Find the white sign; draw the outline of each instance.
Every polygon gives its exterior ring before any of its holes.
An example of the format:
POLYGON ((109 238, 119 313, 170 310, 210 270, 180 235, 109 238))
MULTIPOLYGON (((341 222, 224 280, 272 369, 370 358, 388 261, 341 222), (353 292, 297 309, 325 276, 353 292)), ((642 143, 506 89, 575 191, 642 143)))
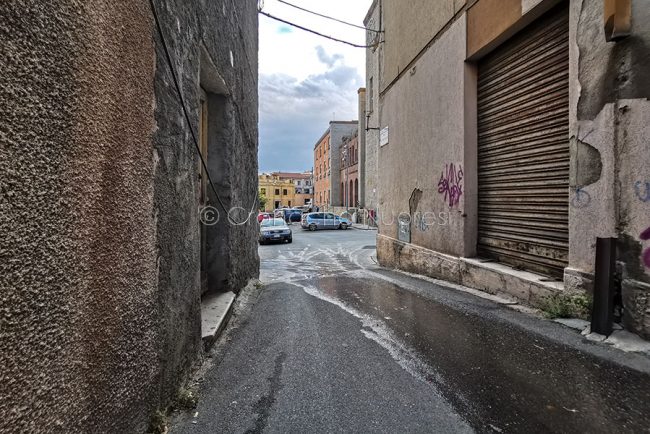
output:
POLYGON ((380 146, 384 146, 388 144, 389 142, 389 129, 388 127, 384 127, 380 132, 380 146))

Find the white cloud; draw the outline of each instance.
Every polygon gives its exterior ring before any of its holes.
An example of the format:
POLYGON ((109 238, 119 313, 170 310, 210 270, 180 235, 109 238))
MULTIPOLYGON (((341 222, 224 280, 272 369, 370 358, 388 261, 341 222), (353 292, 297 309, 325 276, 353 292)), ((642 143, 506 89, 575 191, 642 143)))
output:
MULTIPOLYGON (((365 50, 351 47, 326 39, 260 16, 260 147, 259 158, 261 171, 286 170, 295 171, 309 169, 313 164, 313 146, 328 126, 328 122, 334 117, 338 120, 357 119, 357 90, 364 85, 365 67, 365 50)), ((328 35, 360 44, 365 42, 365 31, 310 15, 274 1, 266 0, 264 11, 328 35)), ((296 5, 361 25, 372 0, 331 0, 324 2, 293 0, 296 5)))

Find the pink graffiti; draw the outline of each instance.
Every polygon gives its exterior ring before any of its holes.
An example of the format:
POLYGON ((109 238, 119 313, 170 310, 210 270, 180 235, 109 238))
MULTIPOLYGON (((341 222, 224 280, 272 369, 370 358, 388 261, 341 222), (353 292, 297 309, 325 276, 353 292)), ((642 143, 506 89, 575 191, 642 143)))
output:
MULTIPOLYGON (((645 265, 645 266, 650 268, 650 247, 643 252, 643 258, 645 265)), ((641 233, 640 238, 645 241, 650 240, 650 228, 649 226, 646 230, 641 233)))
POLYGON ((457 170, 453 163, 445 164, 445 169, 442 173, 438 185, 438 191, 440 194, 444 194, 444 199, 448 204, 450 208, 458 204, 463 192, 463 172, 462 167, 459 166, 457 170))

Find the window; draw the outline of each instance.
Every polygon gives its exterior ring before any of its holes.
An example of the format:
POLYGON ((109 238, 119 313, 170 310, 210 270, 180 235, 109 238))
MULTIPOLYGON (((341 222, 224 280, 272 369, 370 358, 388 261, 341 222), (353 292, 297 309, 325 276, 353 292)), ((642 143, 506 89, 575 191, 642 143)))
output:
POLYGON ((290 201, 288 201, 288 206, 291 207, 292 206, 292 202, 290 201))
POLYGON ((283 189, 283 195, 288 195, 288 190, 287 189, 283 189))
POLYGON ((266 195, 266 188, 261 188, 261 193, 262 195, 266 195))
POLYGON ((280 190, 279 189, 275 189, 275 195, 280 195, 280 190))

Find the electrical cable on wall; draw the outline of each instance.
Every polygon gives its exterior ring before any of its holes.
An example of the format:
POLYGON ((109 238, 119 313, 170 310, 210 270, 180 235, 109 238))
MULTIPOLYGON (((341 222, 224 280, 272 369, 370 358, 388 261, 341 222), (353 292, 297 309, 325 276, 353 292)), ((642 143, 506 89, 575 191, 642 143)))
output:
MULTIPOLYGON (((154 2, 154 0, 149 0, 150 5, 156 26, 160 37, 167 61, 182 108, 194 144, 211 188, 217 200, 230 220, 230 215, 228 210, 222 201, 213 183, 205 160, 201 152, 199 143, 191 121, 179 83, 177 76, 160 22, 154 2)), ((253 210, 258 199, 256 194, 251 210, 253 210)))

